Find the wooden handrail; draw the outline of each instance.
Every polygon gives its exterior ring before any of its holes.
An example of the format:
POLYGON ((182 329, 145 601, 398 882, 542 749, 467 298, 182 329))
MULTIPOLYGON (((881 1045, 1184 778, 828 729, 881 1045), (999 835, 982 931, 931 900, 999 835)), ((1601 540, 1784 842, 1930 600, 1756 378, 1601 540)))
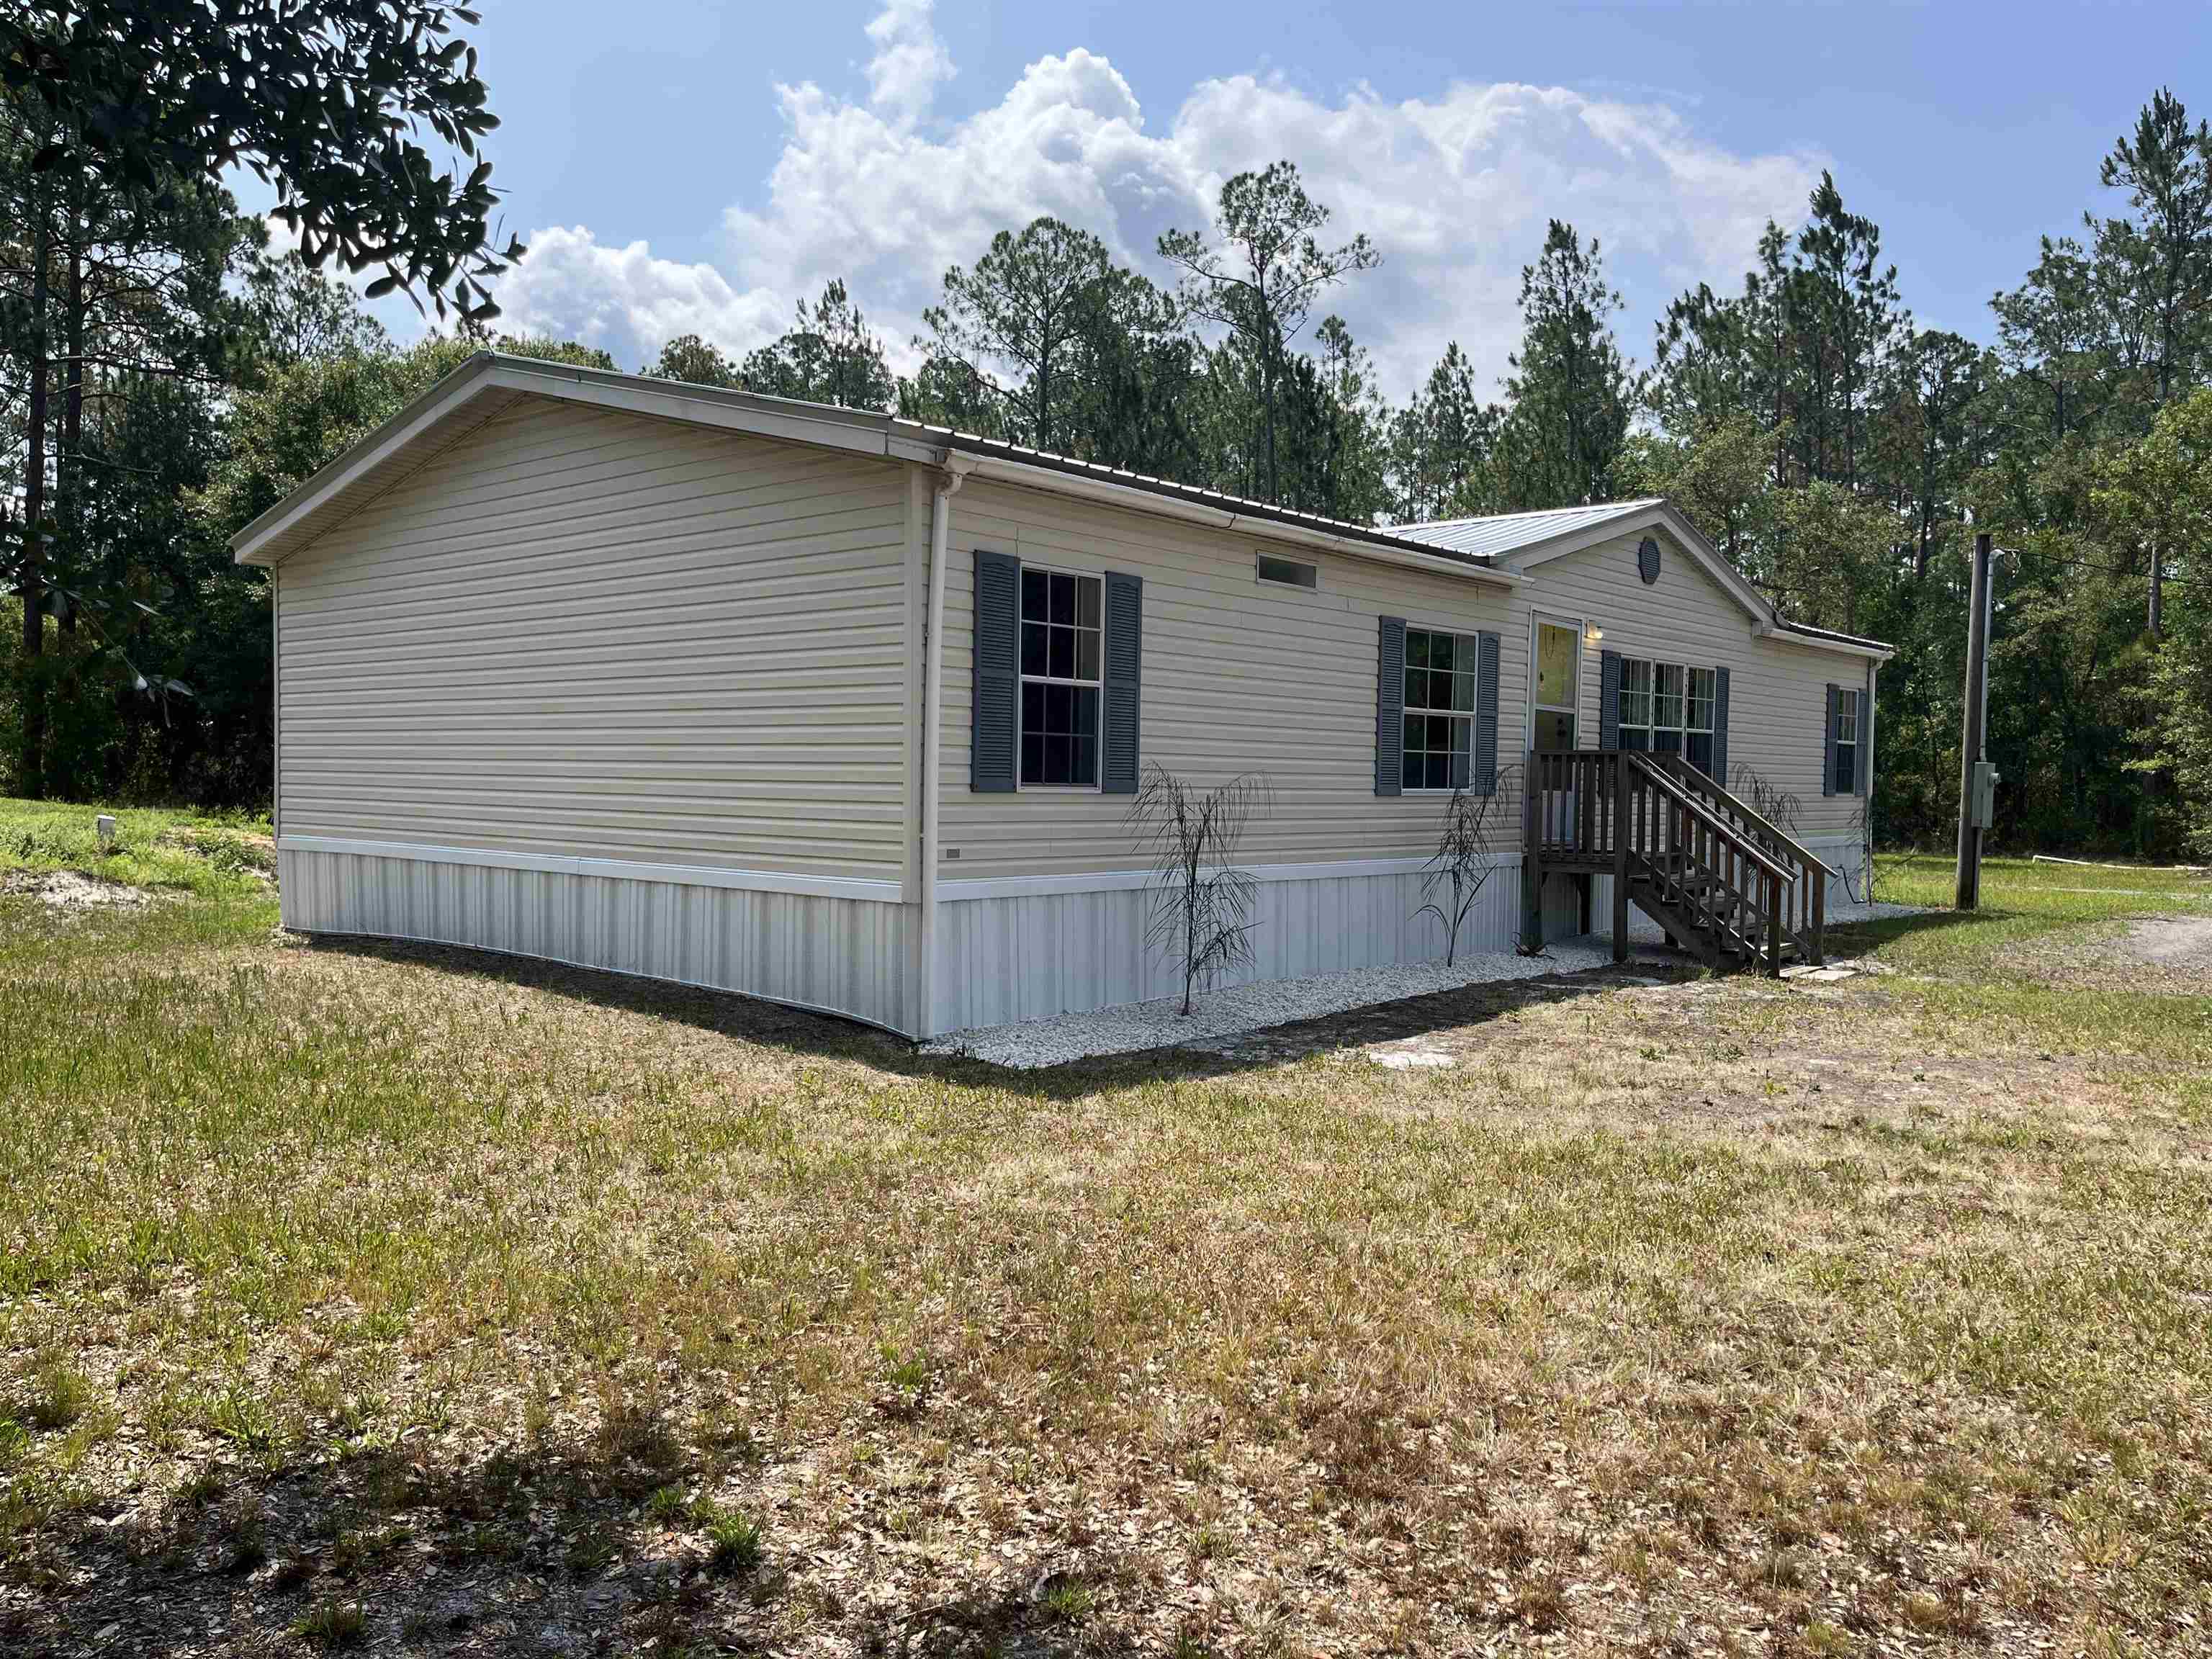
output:
POLYGON ((1631 752, 1630 763, 1684 810, 1760 868, 1778 879, 1789 879, 1794 873, 1790 867, 1693 797, 1688 789, 1641 752, 1631 752))
POLYGON ((1841 872, 1826 863, 1796 838, 1763 817, 1683 757, 1667 755, 1653 757, 1666 763, 1669 770, 1680 774, 1690 787, 1713 799, 1802 864, 1817 868, 1831 878, 1839 878, 1841 872))
POLYGON ((1523 804, 1524 932, 1540 941, 1541 879, 1555 865, 1574 872, 1613 876, 1616 941, 1626 939, 1626 896, 1633 882, 1672 890, 1706 917, 1705 922, 1778 973, 1784 941, 1794 942, 1805 961, 1822 962, 1826 887, 1837 872, 1805 847, 1676 754, 1638 750, 1530 750, 1523 804), (1683 895, 1678 872, 1694 870, 1704 896, 1683 895))

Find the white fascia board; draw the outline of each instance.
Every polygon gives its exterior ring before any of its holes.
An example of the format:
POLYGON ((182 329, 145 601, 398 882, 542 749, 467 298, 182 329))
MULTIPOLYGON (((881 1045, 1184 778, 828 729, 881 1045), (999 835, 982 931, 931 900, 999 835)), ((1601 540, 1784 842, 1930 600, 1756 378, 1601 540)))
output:
POLYGON ((1754 629, 1759 635, 1778 641, 1871 660, 1878 664, 1892 659, 1895 654, 1893 647, 1803 633, 1782 623, 1754 629))
POLYGON ((1055 495, 1086 500, 1152 515, 1169 517, 1222 531, 1303 547, 1323 550, 1372 562, 1509 586, 1523 580, 1517 573, 1493 566, 1477 565, 1443 555, 1416 552, 1322 530, 1189 501, 1106 479, 1095 478, 997 456, 975 454, 948 447, 944 453, 946 465, 959 455, 972 476, 1055 495))
POLYGON ((482 396, 495 392, 533 395, 899 462, 915 462, 1160 516, 1171 517, 1277 544, 1323 550, 1375 562, 1510 586, 1524 580, 1517 570, 1409 549, 1000 456, 981 455, 895 428, 880 419, 845 419, 743 394, 485 354, 471 360, 234 536, 231 544, 236 562, 266 566, 276 560, 268 550, 337 496, 482 396))
POLYGON ((1515 567, 1525 569, 1646 528, 1665 528, 1701 568, 1741 605, 1750 618, 1754 635, 1852 656, 1887 660, 1895 654, 1890 647, 1799 632, 1781 621, 1764 595, 1670 502, 1660 501, 1639 511, 1571 531, 1510 556, 1515 567))
POLYGON ((483 392, 495 368, 489 356, 475 359, 424 392, 376 430, 365 436, 234 535, 230 543, 237 563, 264 566, 274 562, 262 554, 269 543, 483 392))
POLYGON ((938 447, 878 425, 807 416, 804 413, 724 398, 702 389, 640 385, 631 376, 615 380, 561 365, 524 367, 487 353, 465 364, 317 473, 234 536, 231 543, 237 563, 264 566, 274 562, 264 550, 357 482, 480 397, 495 392, 527 394, 888 459, 938 464, 942 457, 938 447))
POLYGON ((726 401, 677 382, 667 382, 668 389, 637 385, 632 377, 612 382, 579 370, 563 374, 558 365, 543 372, 501 363, 493 371, 493 382, 508 388, 631 413, 887 459, 935 464, 940 453, 935 446, 876 426, 811 416, 796 410, 770 409, 759 404, 726 401))
POLYGON ((1772 612, 1765 599, 1672 504, 1660 501, 1635 512, 1570 530, 1549 540, 1510 554, 1512 563, 1523 570, 1649 527, 1664 528, 1687 550, 1692 558, 1747 611, 1755 623, 1771 623, 1772 612))

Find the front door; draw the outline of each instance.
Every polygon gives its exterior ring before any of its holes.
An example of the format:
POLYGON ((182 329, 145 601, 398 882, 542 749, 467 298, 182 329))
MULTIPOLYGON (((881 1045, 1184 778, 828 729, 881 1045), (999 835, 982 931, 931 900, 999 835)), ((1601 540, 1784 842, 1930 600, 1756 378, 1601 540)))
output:
POLYGON ((1571 750, 1576 748, 1581 636, 1581 625, 1539 617, 1535 617, 1533 651, 1535 671, 1531 677, 1531 747, 1539 751, 1571 750))

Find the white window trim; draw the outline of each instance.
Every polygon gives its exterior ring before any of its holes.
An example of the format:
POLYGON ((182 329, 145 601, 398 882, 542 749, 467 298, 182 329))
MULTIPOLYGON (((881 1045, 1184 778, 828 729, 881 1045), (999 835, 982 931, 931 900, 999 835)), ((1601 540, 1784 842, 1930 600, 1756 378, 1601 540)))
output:
POLYGON ((1613 713, 1617 737, 1634 730, 1645 733, 1647 748, 1635 752, 1666 752, 1688 759, 1690 738, 1695 736, 1717 737, 1717 728, 1718 675, 1715 665, 1693 664, 1667 658, 1621 653, 1622 672, 1613 713), (1646 721, 1633 725, 1620 719, 1620 698, 1626 692, 1628 666, 1638 663, 1650 669, 1646 721), (1659 725, 1658 670, 1662 667, 1676 668, 1681 674, 1681 726, 1659 725), (1692 676, 1700 672, 1711 675, 1713 696, 1707 700, 1709 724, 1701 727, 1691 724, 1696 700, 1692 694, 1692 676), (1678 734, 1682 741, 1674 750, 1658 750, 1652 742, 1661 732, 1678 734))
POLYGON ((1401 795, 1449 796, 1457 792, 1453 787, 1407 786, 1403 780, 1404 760, 1403 721, 1408 713, 1429 716, 1440 714, 1450 720, 1464 719, 1468 721, 1468 785, 1471 788, 1474 777, 1476 728, 1474 722, 1480 717, 1482 687, 1480 666, 1480 630, 1431 626, 1409 620, 1407 624, 1410 656, 1410 635, 1416 633, 1474 641, 1478 665, 1474 678, 1474 701, 1468 711, 1436 710, 1404 703, 1401 694, 1400 744, 1401 795))
POLYGON ((1017 694, 1015 702, 1014 766, 1016 792, 1047 794, 1098 794, 1103 793, 1105 707, 1103 690, 1109 627, 1104 593, 1104 573, 1037 563, 1020 560, 1017 580, 1017 694), (1020 670, 1021 629, 1027 618, 1023 616, 1019 576, 1032 570, 1048 575, 1058 574, 1097 582, 1099 593, 1099 674, 1095 681, 1029 675, 1020 670), (1024 777, 1023 687, 1031 683, 1091 689, 1098 693, 1098 723, 1094 742, 1094 775, 1091 783, 1048 784, 1027 782, 1024 777))
POLYGON ((1863 693, 1858 688, 1838 685, 1833 747, 1838 757, 1848 748, 1851 761, 1847 787, 1838 787, 1834 776, 1826 780, 1826 787, 1837 795, 1856 795, 1859 785, 1858 750, 1863 718, 1863 693), (1843 734, 1847 719, 1852 735, 1847 739, 1843 734))

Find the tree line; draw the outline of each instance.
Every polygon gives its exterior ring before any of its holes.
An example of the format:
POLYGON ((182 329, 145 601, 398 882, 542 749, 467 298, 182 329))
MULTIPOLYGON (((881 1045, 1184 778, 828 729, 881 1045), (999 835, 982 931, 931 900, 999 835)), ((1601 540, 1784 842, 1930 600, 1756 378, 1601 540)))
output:
POLYGON ((520 247, 494 248, 478 137, 489 124, 460 8, 416 0, 356 59, 337 30, 316 47, 345 61, 292 62, 285 30, 168 39, 165 82, 147 66, 147 9, 115 0, 108 48, 55 63, 32 21, 0 37, 0 533, 12 651, 0 690, 0 787, 19 793, 257 803, 270 787, 270 635, 266 579, 230 564, 227 537, 476 349, 498 349, 879 410, 1357 522, 1404 522, 1665 494, 1793 617, 1898 643, 1883 676, 1875 832, 1884 842, 1940 841, 1955 812, 1967 552, 1978 528, 2000 544, 1989 742, 2001 770, 1999 842, 2154 855, 2212 848, 2212 641, 2201 554, 2212 519, 2212 132, 2160 90, 2106 156, 2084 161, 2112 212, 2044 240, 2035 268, 1993 298, 1990 343, 1916 325, 1876 227, 1824 175, 1796 228, 1769 225, 1749 270, 1674 298, 1639 365, 1617 333, 1623 305, 1597 240, 1555 219, 1521 274, 1521 331, 1500 386, 1486 389, 1456 340, 1402 403, 1389 400, 1345 316, 1387 249, 1338 227, 1288 161, 1229 179, 1206 222, 1162 235, 1148 276, 1085 229, 1048 217, 1004 230, 944 277, 900 373, 845 283, 830 282, 777 339, 739 356, 686 335, 637 366, 575 343, 499 334, 495 278, 520 247), (227 97, 246 72, 327 74, 380 118, 333 131, 309 109, 227 97), (334 264, 419 297, 439 325, 403 346, 371 319, 334 264), (221 187, 222 168, 241 161, 275 179, 297 247, 280 251, 221 187), (111 131, 95 94, 136 76, 178 119, 111 131), (447 161, 425 155, 415 137, 443 138, 447 161))

